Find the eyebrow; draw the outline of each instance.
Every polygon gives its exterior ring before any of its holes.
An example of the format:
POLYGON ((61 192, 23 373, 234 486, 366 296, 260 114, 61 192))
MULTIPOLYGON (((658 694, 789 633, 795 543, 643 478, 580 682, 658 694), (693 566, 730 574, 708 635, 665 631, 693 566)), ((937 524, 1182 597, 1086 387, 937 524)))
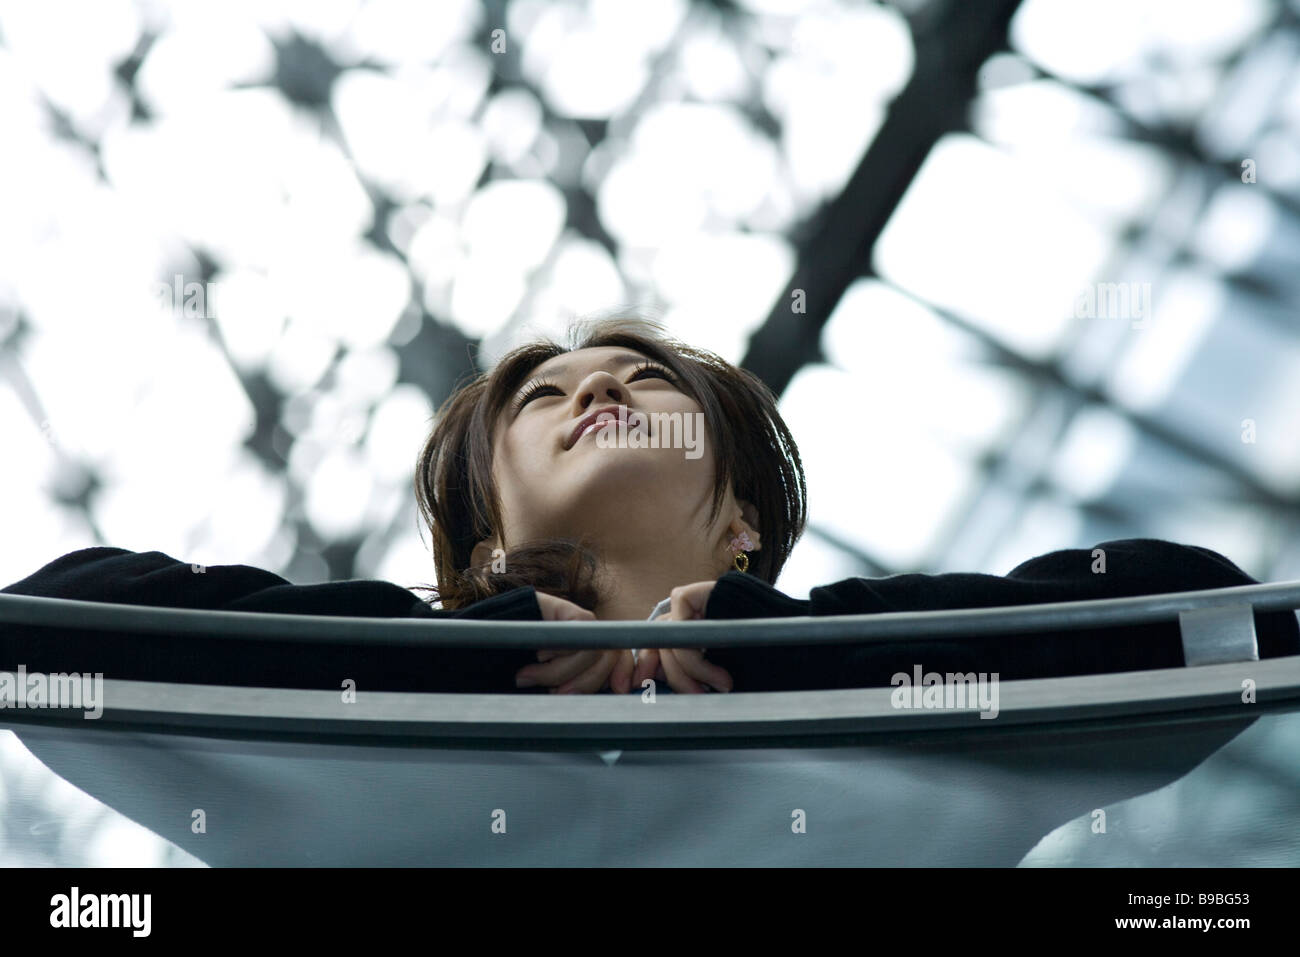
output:
MULTIPOLYGON (((623 366, 646 361, 646 357, 632 353, 621 353, 612 357, 609 361, 614 365, 623 366)), ((545 373, 535 371, 534 375, 562 375, 571 369, 571 363, 560 363, 553 366, 545 373)))

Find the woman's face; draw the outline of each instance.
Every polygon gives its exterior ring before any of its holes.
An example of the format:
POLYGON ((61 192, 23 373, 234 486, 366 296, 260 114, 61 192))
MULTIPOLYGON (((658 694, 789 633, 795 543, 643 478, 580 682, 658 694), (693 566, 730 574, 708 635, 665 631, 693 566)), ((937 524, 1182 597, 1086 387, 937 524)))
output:
POLYGON ((714 481, 714 452, 705 429, 702 407, 674 381, 672 372, 645 355, 624 347, 595 347, 561 354, 538 365, 508 403, 495 424, 493 472, 502 507, 506 547, 545 536, 575 539, 587 535, 610 554, 638 547, 638 542, 697 541, 708 547, 740 510, 729 490, 724 509, 711 528, 706 528, 714 481), (587 429, 574 441, 575 427, 592 414, 609 407, 614 422, 625 405, 627 426, 621 438, 616 428, 587 429))

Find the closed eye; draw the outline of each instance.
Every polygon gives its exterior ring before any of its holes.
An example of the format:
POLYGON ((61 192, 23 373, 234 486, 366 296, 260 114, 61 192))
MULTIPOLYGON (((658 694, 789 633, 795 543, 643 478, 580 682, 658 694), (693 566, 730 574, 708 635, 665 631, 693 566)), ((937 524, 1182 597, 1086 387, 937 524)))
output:
MULTIPOLYGON (((512 408, 516 415, 527 404, 548 391, 560 395, 564 394, 555 383, 540 378, 527 384, 512 408)), ((652 363, 647 362, 638 367, 629 377, 628 382, 636 381, 647 375, 656 376, 672 383, 677 381, 674 375, 665 367, 652 363)))
POLYGON ((651 363, 645 363, 637 368, 629 378, 629 381, 635 381, 645 373, 656 375, 670 382, 676 383, 676 379, 670 371, 662 366, 651 363))

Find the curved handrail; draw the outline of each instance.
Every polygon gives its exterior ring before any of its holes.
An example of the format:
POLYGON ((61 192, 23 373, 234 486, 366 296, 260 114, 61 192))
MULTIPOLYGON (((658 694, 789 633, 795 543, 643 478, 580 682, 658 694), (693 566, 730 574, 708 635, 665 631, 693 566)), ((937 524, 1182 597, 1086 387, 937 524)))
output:
POLYGON ((446 747, 560 749, 603 747, 752 747, 781 742, 796 746, 988 733, 986 729, 1040 733, 1044 727, 1078 730, 1117 722, 1147 724, 1248 720, 1263 711, 1300 711, 1300 655, 1262 661, 1256 660, 1252 611, 1290 610, 1300 606, 1300 582, 1280 582, 1110 599, 936 611, 746 620, 742 631, 734 620, 675 622, 620 621, 560 623, 539 630, 536 621, 479 621, 371 618, 161 608, 0 594, 0 623, 332 643, 366 641, 379 645, 602 648, 643 646, 650 627, 657 647, 830 644, 940 635, 970 637, 1177 620, 1183 632, 1185 655, 1195 667, 1003 682, 999 721, 983 721, 974 708, 911 712, 893 707, 888 687, 700 696, 666 696, 656 708, 644 708, 642 695, 549 697, 492 694, 368 692, 344 706, 338 692, 109 680, 104 720, 85 723, 57 710, 6 712, 8 721, 188 733, 446 747), (1232 658, 1193 661, 1188 649, 1211 652, 1221 639, 1231 646, 1232 658), (1240 691, 1246 678, 1258 689, 1257 702, 1245 707, 1240 691))
POLYGON ((968 637, 1141 624, 1179 619, 1182 613, 1246 605, 1259 612, 1300 609, 1300 580, 1138 596, 983 608, 768 619, 693 620, 688 622, 636 621, 550 622, 541 630, 537 621, 489 621, 358 617, 164 608, 0 593, 0 623, 91 629, 332 643, 367 642, 396 645, 539 649, 550 648, 597 649, 654 647, 757 647, 798 644, 840 644, 913 637, 968 637), (647 640, 646 629, 653 629, 653 643, 647 640))
POLYGON ((185 684, 108 679, 104 683, 104 711, 96 721, 59 709, 3 710, 0 722, 16 729, 31 725, 58 726, 90 734, 129 731, 226 738, 515 751, 705 748, 822 747, 987 740, 987 736, 1049 738, 1135 728, 1170 729, 1236 725, 1270 713, 1300 712, 1300 656, 1184 668, 1000 681, 996 719, 986 721, 977 707, 930 709, 898 708, 891 687, 713 695, 638 695, 527 696, 500 694, 361 691, 347 703, 337 691, 185 684), (1247 680, 1254 694, 1241 694, 1247 680))

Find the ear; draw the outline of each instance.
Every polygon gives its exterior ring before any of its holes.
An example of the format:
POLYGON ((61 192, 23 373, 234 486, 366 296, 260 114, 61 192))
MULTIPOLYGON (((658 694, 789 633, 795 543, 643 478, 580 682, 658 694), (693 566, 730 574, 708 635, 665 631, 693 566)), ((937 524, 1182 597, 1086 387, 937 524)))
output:
POLYGON ((736 535, 743 531, 747 533, 754 546, 754 550, 762 549, 761 538, 757 527, 758 519, 758 511, 750 502, 737 500, 741 510, 740 517, 734 520, 729 527, 732 535, 736 535))
POLYGON ((493 551, 500 546, 498 541, 493 537, 478 542, 471 551, 471 567, 480 567, 491 563, 493 551))

